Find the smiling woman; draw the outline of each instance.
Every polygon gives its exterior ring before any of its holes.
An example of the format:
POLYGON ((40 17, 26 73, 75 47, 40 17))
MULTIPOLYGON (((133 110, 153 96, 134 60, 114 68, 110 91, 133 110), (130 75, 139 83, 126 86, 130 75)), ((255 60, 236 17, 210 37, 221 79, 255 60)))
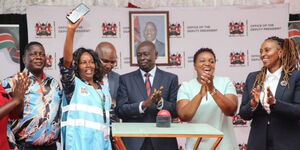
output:
POLYGON ((68 21, 68 26, 64 49, 64 57, 61 59, 59 64, 62 77, 61 80, 63 86, 63 90, 66 97, 63 101, 62 113, 62 148, 75 150, 86 149, 100 149, 111 150, 111 144, 109 136, 110 132, 109 124, 110 125, 109 111, 111 106, 111 97, 108 88, 100 84, 102 80, 104 73, 103 67, 95 51, 83 48, 79 48, 73 54, 73 43, 75 32, 77 28, 83 19, 82 17, 74 24, 68 21))
MULTIPOLYGON (((233 130, 232 120, 230 116, 233 116, 237 108, 237 96, 235 88, 232 82, 228 78, 224 77, 214 76, 216 57, 212 49, 206 48, 202 48, 194 54, 194 68, 197 73, 197 78, 187 82, 183 82, 178 92, 176 105, 179 118, 184 121, 195 123, 206 123, 218 129, 224 133, 224 137, 218 148, 224 150, 234 149, 238 149, 237 146, 236 141, 233 130)), ((206 140, 200 143, 199 149, 210 149, 214 143, 214 139, 212 140, 206 140)), ((187 140, 186 149, 192 149, 197 139, 193 138, 188 138, 187 140)))
POLYGON ((291 39, 284 39, 276 37, 269 37, 261 43, 260 52, 260 58, 263 63, 263 65, 260 71, 253 72, 249 74, 246 81, 239 113, 242 118, 246 120, 252 120, 251 124, 251 128, 248 140, 248 150, 254 150, 258 149, 265 150, 284 149, 295 150, 299 149, 300 145, 299 141, 300 129, 299 121, 300 119, 300 82, 299 59, 295 41, 291 39))

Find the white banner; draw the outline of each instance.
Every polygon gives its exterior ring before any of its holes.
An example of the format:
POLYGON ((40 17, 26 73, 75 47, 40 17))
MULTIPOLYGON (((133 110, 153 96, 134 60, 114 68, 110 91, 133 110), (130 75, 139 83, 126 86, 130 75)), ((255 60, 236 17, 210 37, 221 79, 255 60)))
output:
MULTIPOLYGON (((262 65, 259 56, 259 52, 260 44, 268 37, 276 35, 284 38, 288 36, 288 5, 252 6, 205 7, 177 8, 160 8, 149 10, 138 9, 116 8, 90 7, 91 11, 85 17, 76 35, 74 48, 84 47, 94 49, 99 42, 108 41, 114 44, 118 53, 118 65, 115 72, 122 74, 138 69, 130 66, 129 11, 169 11, 170 51, 170 60, 173 66, 160 66, 160 68, 166 71, 172 72, 178 75, 180 82, 189 80, 195 77, 196 73, 193 67, 193 55, 199 48, 206 47, 211 48, 215 51, 217 59, 216 72, 215 74, 219 76, 228 76, 236 85, 240 99, 243 86, 248 73, 259 69, 262 65)), ((40 41, 45 47, 49 62, 46 72, 54 76, 59 80, 59 70, 57 64, 59 59, 63 54, 63 47, 66 34, 66 14, 72 7, 35 6, 27 7, 27 14, 29 41, 40 41)), ((235 125, 237 138, 241 149, 247 141, 249 128, 249 122, 241 121, 236 115, 232 121, 235 125)))

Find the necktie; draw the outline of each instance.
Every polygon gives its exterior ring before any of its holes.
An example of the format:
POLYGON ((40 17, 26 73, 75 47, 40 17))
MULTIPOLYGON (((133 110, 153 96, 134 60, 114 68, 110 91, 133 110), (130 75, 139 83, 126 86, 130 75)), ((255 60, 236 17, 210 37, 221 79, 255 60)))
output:
POLYGON ((145 85, 146 91, 148 96, 150 96, 151 92, 151 88, 150 75, 152 74, 148 73, 144 73, 146 74, 143 76, 147 77, 145 79, 145 85))

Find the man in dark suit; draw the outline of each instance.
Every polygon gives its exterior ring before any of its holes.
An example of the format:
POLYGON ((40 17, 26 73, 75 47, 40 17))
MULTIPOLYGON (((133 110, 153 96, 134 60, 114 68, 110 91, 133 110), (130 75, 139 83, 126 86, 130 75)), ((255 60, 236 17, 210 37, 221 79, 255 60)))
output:
MULTIPOLYGON (((148 41, 143 41, 138 47, 137 56, 137 60, 139 67, 139 69, 124 75, 120 76, 120 86, 118 90, 117 99, 117 103, 116 112, 119 117, 123 119, 124 122, 156 122, 156 116, 159 110, 164 109, 169 110, 173 118, 176 116, 176 100, 178 88, 178 79, 177 75, 163 71, 156 67, 155 62, 158 54, 153 43, 148 41), (149 84, 150 86, 151 92, 149 89, 149 84), (145 73, 147 75, 145 78, 145 73)), ((174 150, 178 149, 177 141, 176 138, 123 138, 126 147, 130 150, 174 150)), ((143 129, 143 126, 139 127, 143 129)))
POLYGON ((112 98, 113 104, 114 106, 116 103, 117 92, 119 85, 119 74, 111 70, 116 66, 117 62, 117 56, 115 47, 109 42, 102 42, 98 44, 96 48, 96 52, 98 53, 99 57, 100 60, 103 65, 105 75, 103 78, 103 84, 109 87, 110 93, 112 98))
POLYGON ((165 43, 164 43, 160 41, 156 38, 157 34, 157 30, 156 25, 152 22, 147 22, 145 26, 144 33, 144 37, 146 41, 148 41, 152 42, 155 46, 156 49, 158 53, 158 56, 165 56, 165 43))

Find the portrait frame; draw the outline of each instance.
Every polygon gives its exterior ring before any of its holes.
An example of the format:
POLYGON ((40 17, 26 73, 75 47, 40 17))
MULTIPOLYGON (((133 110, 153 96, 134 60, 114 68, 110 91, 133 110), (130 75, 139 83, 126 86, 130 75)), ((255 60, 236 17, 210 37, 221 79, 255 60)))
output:
POLYGON ((158 53, 158 56, 156 60, 156 65, 168 65, 170 64, 169 59, 170 52, 169 47, 169 34, 168 30, 169 20, 169 12, 167 11, 129 11, 130 45, 130 65, 133 66, 137 66, 137 48, 139 44, 147 39, 148 41, 152 41, 155 45, 156 49, 158 53), (153 30, 155 30, 156 28, 156 32, 153 35, 153 30))

